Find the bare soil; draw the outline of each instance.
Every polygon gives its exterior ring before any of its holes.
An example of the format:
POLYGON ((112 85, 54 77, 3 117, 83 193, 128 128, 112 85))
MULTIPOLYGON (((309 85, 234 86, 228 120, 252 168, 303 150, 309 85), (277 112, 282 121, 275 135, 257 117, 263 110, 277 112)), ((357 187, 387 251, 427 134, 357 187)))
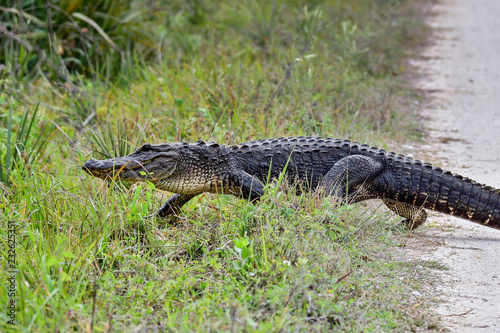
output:
MULTIPOLYGON (((418 68, 420 76, 417 88, 427 92, 429 98, 422 111, 428 135, 425 144, 419 147, 415 157, 425 151, 431 152, 425 159, 446 169, 500 189, 500 0, 442 0, 434 4, 429 22, 435 33, 432 39, 432 45, 426 49, 423 55, 412 64, 418 68)), ((410 251, 409 256, 419 260, 437 260, 449 269, 438 272, 440 282, 435 286, 436 296, 436 311, 440 317, 443 331, 464 332, 500 332, 500 231, 441 214, 431 214, 426 226, 416 232, 421 244, 410 251)))

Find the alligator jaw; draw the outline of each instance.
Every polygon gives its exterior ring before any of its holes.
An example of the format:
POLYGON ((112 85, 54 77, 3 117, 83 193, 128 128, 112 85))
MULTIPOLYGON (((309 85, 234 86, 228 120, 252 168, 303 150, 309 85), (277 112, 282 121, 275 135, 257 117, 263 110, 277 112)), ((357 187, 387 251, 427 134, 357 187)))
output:
POLYGON ((103 160, 89 159, 82 167, 83 170, 92 176, 103 179, 107 179, 111 178, 124 181, 143 181, 148 180, 154 182, 159 181, 171 175, 175 169, 177 164, 171 154, 164 153, 160 153, 153 157, 151 155, 143 156, 135 153, 128 156, 103 160))
POLYGON ((83 170, 89 174, 95 177, 103 179, 111 178, 115 175, 122 180, 127 180, 125 174, 128 173, 137 173, 133 180, 140 180, 136 178, 140 175, 140 164, 137 162, 133 163, 132 161, 123 161, 123 158, 118 158, 116 159, 98 160, 92 159, 88 160, 82 167, 83 170))
POLYGON ((119 158, 103 160, 97 160, 93 159, 89 160, 83 165, 82 169, 91 175, 95 177, 103 179, 114 178, 118 180, 129 181, 144 181, 145 179, 154 180, 158 177, 153 177, 154 174, 148 170, 150 166, 150 161, 145 161, 142 163, 136 160, 126 157, 122 158, 119 158))

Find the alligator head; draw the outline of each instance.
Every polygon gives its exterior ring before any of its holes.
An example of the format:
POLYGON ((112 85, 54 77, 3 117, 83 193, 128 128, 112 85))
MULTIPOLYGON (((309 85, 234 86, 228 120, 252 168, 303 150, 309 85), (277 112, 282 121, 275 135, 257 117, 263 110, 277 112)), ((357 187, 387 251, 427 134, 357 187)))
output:
POLYGON ((143 181, 147 180, 156 183, 170 176, 176 170, 178 155, 178 151, 174 145, 170 144, 159 144, 157 145, 145 144, 128 156, 116 158, 101 160, 90 159, 83 165, 82 169, 94 177, 105 179, 114 179, 126 181, 143 181))

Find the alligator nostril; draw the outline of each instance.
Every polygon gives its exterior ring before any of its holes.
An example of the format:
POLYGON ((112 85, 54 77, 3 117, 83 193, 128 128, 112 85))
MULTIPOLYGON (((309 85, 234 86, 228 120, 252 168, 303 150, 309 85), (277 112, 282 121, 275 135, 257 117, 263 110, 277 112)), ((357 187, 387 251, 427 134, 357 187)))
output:
POLYGON ((97 161, 98 160, 93 159, 89 159, 91 160, 86 161, 82 167, 82 169, 86 170, 91 169, 92 169, 94 165, 95 168, 95 165, 97 161))

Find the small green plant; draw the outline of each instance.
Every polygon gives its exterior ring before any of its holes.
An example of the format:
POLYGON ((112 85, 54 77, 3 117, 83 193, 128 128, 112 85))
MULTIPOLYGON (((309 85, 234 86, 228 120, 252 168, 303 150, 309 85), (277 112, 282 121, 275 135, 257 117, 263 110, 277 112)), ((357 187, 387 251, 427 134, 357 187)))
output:
POLYGON ((234 248, 232 252, 234 255, 236 260, 233 261, 233 267, 238 271, 244 272, 248 274, 253 271, 252 266, 253 247, 252 243, 248 237, 233 239, 234 248))
POLYGON ((155 186, 150 182, 146 182, 146 185, 149 190, 145 194, 145 201, 139 199, 144 199, 142 194, 142 190, 143 186, 139 184, 134 191, 131 203, 130 204, 130 218, 135 219, 139 217, 145 217, 149 214, 150 208, 152 205, 152 194, 155 190, 155 186))

